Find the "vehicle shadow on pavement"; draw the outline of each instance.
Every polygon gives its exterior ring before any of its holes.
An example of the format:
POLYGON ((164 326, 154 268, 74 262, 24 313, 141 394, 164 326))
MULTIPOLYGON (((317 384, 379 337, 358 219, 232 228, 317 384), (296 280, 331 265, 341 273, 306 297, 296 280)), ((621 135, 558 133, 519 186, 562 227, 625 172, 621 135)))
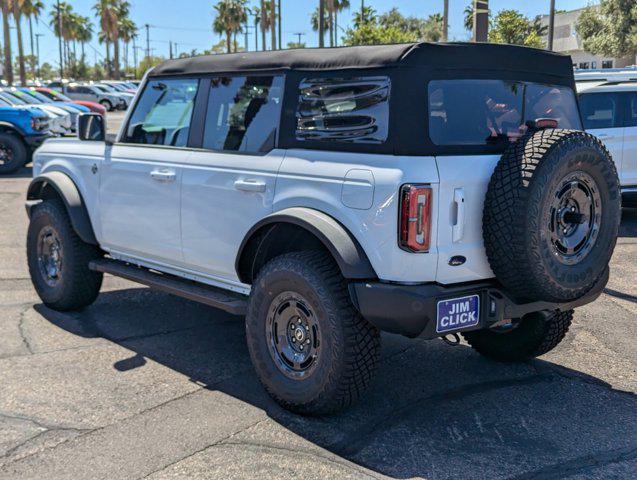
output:
MULTIPOLYGON (((385 334, 378 374, 370 391, 352 409, 332 417, 306 418, 282 410, 264 391, 252 369, 246 345, 243 319, 182 299, 140 287, 102 293, 94 305, 79 313, 57 313, 39 304, 34 308, 52 324, 80 337, 107 339, 132 352, 114 363, 113 368, 121 372, 144 367, 147 362, 158 362, 208 389, 222 392, 265 411, 275 423, 312 443, 308 446, 292 442, 293 436, 254 433, 249 439, 233 438, 233 444, 292 450, 324 448, 340 461, 345 460, 395 478, 425 477, 452 478, 470 471, 478 477, 557 478, 637 457, 637 442, 633 428, 637 419, 637 396, 615 390, 600 379, 542 360, 509 366, 488 361, 465 346, 451 347, 438 340, 430 341, 413 340, 385 334)), ((558 348, 569 349, 569 339, 558 348)))
POLYGON ((623 208, 622 211, 622 221, 620 227, 619 233, 619 237, 637 237, 637 208, 623 208))

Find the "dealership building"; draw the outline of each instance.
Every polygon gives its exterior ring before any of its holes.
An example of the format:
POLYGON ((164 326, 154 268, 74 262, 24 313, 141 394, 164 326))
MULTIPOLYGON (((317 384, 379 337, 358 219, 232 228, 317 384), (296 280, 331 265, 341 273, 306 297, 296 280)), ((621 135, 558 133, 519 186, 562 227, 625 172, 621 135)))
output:
MULTIPOLYGON (((630 66, 637 64, 637 60, 635 56, 620 58, 606 57, 592 54, 583 49, 583 42, 576 31, 576 24, 579 17, 585 8, 555 14, 554 33, 553 50, 562 53, 570 54, 573 60, 574 68, 583 69, 618 68, 630 66)), ((541 24, 548 27, 549 21, 549 16, 545 15, 541 17, 541 24)))

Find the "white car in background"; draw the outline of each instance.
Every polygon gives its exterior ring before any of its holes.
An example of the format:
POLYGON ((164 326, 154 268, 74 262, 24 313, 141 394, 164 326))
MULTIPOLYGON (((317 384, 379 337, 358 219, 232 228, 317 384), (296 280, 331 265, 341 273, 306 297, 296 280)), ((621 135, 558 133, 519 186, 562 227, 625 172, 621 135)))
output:
POLYGON ((132 102, 133 98, 134 98, 134 94, 126 92, 120 91, 114 87, 107 84, 100 83, 92 85, 106 94, 116 95, 120 98, 125 102, 125 108, 128 108, 132 102))
POLYGON ((575 75, 582 117, 585 129, 603 141, 615 162, 619 175, 624 206, 637 207, 637 69, 625 69, 621 70, 581 72, 575 75))

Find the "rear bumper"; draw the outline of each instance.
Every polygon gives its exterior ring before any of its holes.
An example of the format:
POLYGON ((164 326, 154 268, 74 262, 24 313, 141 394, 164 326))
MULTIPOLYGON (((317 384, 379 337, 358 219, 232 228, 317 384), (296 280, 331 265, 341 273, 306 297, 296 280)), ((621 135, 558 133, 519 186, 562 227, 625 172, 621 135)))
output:
POLYGON ((405 285, 375 282, 350 283, 350 294, 354 303, 365 319, 383 331, 400 334, 409 337, 418 337, 429 339, 446 335, 435 332, 438 301, 478 294, 480 300, 479 325, 467 328, 459 328, 453 332, 476 330, 486 328, 504 319, 519 318, 529 313, 543 311, 565 311, 590 303, 599 297, 608 280, 606 274, 586 296, 568 303, 539 302, 517 303, 496 281, 474 282, 451 286, 436 284, 405 285))

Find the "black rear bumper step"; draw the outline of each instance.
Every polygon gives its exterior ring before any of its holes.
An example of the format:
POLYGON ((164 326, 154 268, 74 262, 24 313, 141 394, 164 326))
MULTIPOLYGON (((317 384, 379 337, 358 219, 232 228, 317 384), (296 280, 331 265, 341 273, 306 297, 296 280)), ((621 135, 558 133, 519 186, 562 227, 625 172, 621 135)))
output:
POLYGON ((157 272, 121 261, 110 259, 92 260, 89 265, 90 270, 106 273, 133 281, 161 291, 211 306, 235 315, 245 315, 247 308, 247 297, 242 295, 199 283, 172 275, 157 272))

